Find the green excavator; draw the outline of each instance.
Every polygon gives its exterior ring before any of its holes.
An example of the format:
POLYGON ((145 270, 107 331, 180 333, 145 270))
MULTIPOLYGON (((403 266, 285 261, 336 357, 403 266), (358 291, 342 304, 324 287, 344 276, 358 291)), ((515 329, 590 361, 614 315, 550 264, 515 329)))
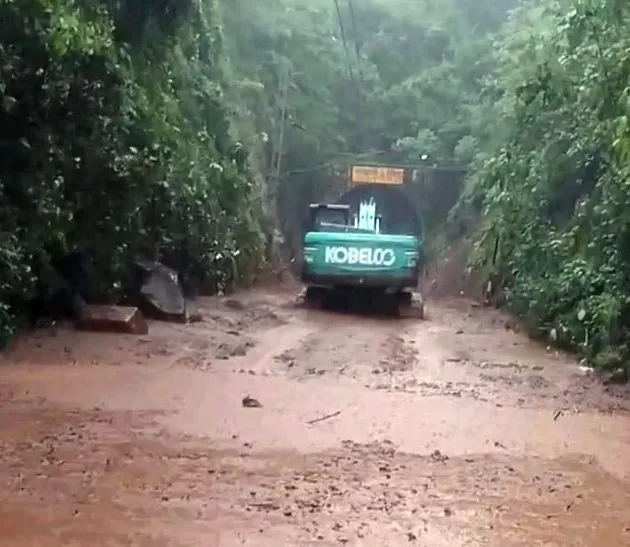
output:
POLYGON ((310 215, 303 239, 301 278, 306 285, 305 300, 310 307, 318 306, 332 294, 359 292, 371 298, 376 297, 391 301, 398 316, 424 318, 424 304, 420 293, 417 288, 425 263, 423 243, 417 236, 388 234, 384 229, 383 218, 378 214, 376 202, 371 199, 362 201, 354 215, 349 205, 331 204, 310 204, 310 215))

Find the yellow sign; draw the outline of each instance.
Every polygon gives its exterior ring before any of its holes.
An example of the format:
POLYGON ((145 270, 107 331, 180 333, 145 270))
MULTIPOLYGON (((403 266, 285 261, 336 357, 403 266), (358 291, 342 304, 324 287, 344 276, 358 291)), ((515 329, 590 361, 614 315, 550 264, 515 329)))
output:
POLYGON ((370 166, 353 166, 351 173, 351 182, 355 184, 384 184, 401 185, 404 181, 405 170, 401 168, 378 167, 370 166))

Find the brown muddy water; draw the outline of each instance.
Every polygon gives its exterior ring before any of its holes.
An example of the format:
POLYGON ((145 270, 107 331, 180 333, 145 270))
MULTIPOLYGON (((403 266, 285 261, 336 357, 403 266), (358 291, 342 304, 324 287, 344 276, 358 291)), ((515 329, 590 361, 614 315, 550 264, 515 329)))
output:
POLYGON ((292 292, 278 291, 245 293, 233 299, 203 301, 204 322, 188 325, 153 323, 148 337, 79 333, 62 328, 41 331, 20 341, 0 364, 0 537, 6 546, 137 546, 264 547, 325 545, 374 546, 630 546, 630 399, 605 387, 567 358, 537 347, 509 328, 504 317, 461 300, 427 304, 428 321, 398 321, 295 309, 292 292), (243 406, 246 396, 256 399, 260 406, 243 406))

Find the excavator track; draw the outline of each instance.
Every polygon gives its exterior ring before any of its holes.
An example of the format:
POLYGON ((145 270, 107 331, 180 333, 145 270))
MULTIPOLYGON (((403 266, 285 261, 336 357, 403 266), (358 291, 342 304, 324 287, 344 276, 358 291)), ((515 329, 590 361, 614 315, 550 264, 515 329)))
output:
POLYGON ((298 298, 298 303, 303 307, 310 309, 323 309, 329 291, 326 288, 320 287, 309 286, 302 290, 298 298))
POLYGON ((342 309, 365 313, 369 311, 373 313, 384 313, 395 318, 406 319, 425 319, 425 312, 424 301, 421 293, 416 291, 401 291, 390 295, 376 294, 370 297, 360 293, 348 292, 338 289, 331 290, 324 287, 317 287, 311 286, 302 290, 297 300, 299 306, 310 310, 333 309, 342 309))
POLYGON ((425 313, 424 300, 421 292, 415 291, 402 291, 395 294, 396 298, 396 316, 399 318, 406 318, 425 319, 425 313))

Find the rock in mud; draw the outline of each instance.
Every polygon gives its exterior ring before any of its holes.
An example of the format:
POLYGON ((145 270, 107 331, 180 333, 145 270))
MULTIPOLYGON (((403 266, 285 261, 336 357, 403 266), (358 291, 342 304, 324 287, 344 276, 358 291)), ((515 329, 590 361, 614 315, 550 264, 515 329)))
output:
POLYGON ((224 301, 224 305, 229 308, 232 309, 236 310, 241 311, 245 309, 245 305, 239 300, 233 299, 227 299, 225 300, 224 301))
POLYGON ((98 332, 107 332, 146 335, 149 331, 148 325, 144 317, 138 308, 133 307, 115 306, 96 306, 88 305, 83 310, 76 324, 78 330, 98 332))
POLYGON ((242 399, 242 406, 246 408, 262 408, 262 404, 256 399, 251 397, 248 395, 242 399))
POLYGON ((176 271, 158 262, 154 262, 138 260, 136 264, 139 270, 138 279, 139 305, 147 317, 159 320, 170 320, 180 322, 187 322, 188 318, 184 294, 176 271))

